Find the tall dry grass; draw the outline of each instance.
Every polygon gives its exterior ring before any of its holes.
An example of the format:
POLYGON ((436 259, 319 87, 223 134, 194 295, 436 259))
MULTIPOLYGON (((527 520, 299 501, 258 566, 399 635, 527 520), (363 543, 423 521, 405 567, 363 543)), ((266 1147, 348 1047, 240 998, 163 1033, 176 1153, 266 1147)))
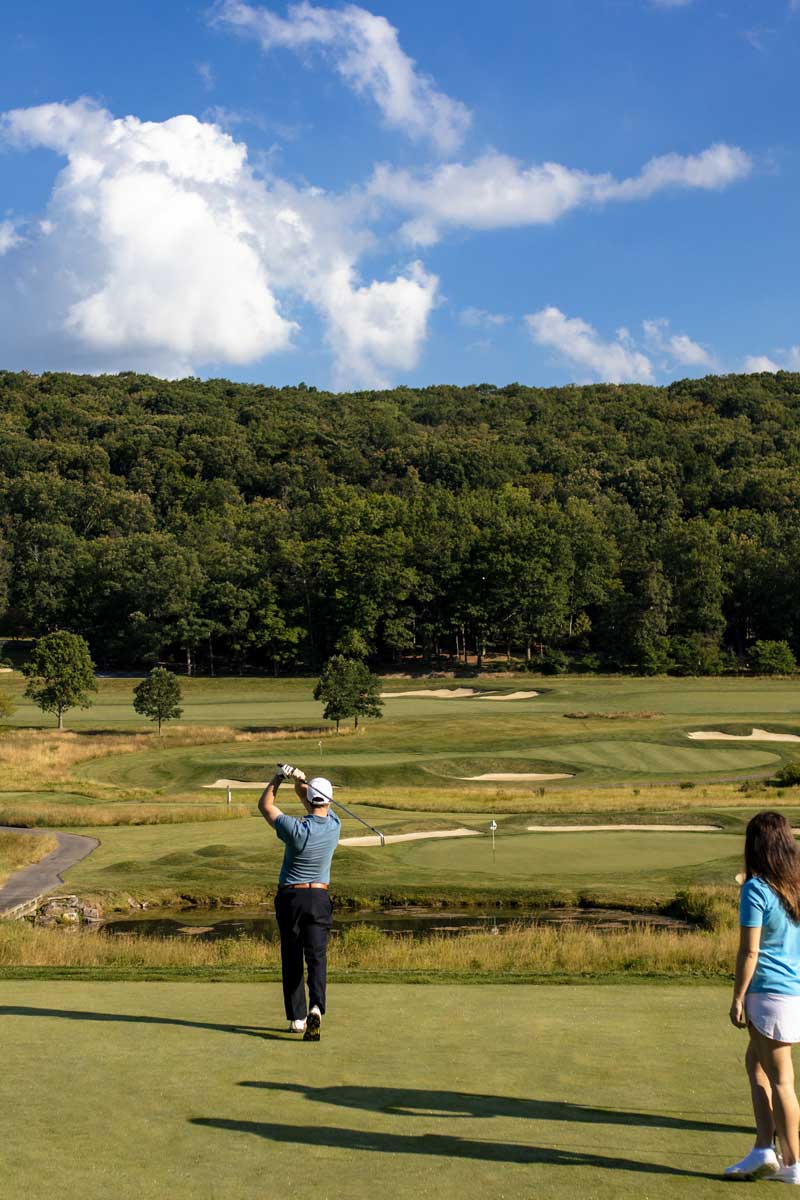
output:
POLYGON ((195 805, 183 807, 174 807, 167 805, 144 804, 50 805, 38 803, 34 805, 8 805, 0 807, 0 824, 32 828, 67 828, 177 824, 235 819, 253 815, 254 808, 242 805, 195 805))
MULTIPOLYGON (((495 935, 483 932, 418 939, 390 937, 368 928, 351 929, 332 940, 328 961, 333 971, 401 974, 434 971, 472 976, 484 974, 496 983, 519 975, 593 977, 624 975, 675 978, 683 976, 725 977, 731 972, 736 948, 736 931, 678 933, 641 927, 623 932, 601 932, 579 928, 510 926, 495 935)), ((204 969, 218 967, 277 968, 280 963, 279 943, 246 937, 208 942, 176 938, 163 940, 130 935, 108 935, 33 928, 23 921, 0 924, 0 966, 110 968, 125 969, 175 967, 204 969)))
POLYGON ((57 848, 57 839, 52 835, 33 835, 29 834, 0 832, 0 885, 14 872, 21 867, 36 863, 57 848))
POLYGON ((326 729, 279 731, 243 731, 224 726, 178 726, 164 731, 161 737, 152 732, 109 734, 98 735, 56 730, 14 730, 0 737, 0 766, 5 790, 25 789, 48 783, 60 783, 66 787, 75 782, 68 777, 69 769, 77 764, 94 759, 165 748, 187 747, 225 742, 263 742, 313 738, 317 740, 332 736, 334 731, 326 729))
MULTIPOLYGON (((742 784, 708 783, 688 789, 678 786, 576 786, 561 788, 522 784, 515 787, 451 788, 405 788, 381 787, 373 803, 398 811, 417 811, 475 813, 586 814, 610 812, 621 813, 684 812, 695 809, 752 807, 759 802, 759 796, 774 797, 774 791, 756 783, 748 784, 746 793, 742 784)), ((353 787, 352 800, 362 800, 359 790, 353 787)))

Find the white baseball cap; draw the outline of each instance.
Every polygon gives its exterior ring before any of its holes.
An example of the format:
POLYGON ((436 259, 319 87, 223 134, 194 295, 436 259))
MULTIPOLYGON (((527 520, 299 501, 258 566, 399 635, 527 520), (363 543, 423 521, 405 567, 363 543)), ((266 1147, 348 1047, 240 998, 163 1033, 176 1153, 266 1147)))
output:
POLYGON ((327 778, 321 777, 316 777, 308 781, 307 786, 307 796, 308 802, 315 806, 323 806, 332 803, 333 785, 327 778))

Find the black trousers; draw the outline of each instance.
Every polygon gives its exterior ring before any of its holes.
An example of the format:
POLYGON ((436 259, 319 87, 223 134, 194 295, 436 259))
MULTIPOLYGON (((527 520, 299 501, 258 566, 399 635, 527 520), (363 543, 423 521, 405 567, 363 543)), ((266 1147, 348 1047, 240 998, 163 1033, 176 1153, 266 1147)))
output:
POLYGON ((321 1013, 325 1013, 328 938, 332 927, 333 907, 328 890, 313 888, 286 888, 278 891, 275 898, 275 911, 280 932, 283 990, 286 1017, 290 1020, 301 1020, 307 1016, 308 1008, 317 1006, 321 1013), (308 1007, 306 1000, 304 981, 304 958, 308 976, 308 1007))

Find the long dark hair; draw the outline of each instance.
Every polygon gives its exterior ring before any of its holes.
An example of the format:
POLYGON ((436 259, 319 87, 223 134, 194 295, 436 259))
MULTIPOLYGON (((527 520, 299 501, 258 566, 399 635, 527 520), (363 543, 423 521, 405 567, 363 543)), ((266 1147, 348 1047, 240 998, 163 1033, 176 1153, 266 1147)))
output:
POLYGON ((776 812, 766 811, 755 815, 747 825, 745 841, 745 866, 747 880, 757 875, 770 885, 778 895, 787 913, 793 921, 800 922, 800 854, 789 823, 784 816, 776 812))

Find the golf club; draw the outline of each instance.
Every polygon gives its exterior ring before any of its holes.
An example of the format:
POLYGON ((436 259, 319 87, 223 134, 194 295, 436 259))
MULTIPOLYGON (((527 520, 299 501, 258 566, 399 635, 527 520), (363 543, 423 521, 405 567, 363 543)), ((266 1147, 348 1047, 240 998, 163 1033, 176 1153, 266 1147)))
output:
MULTIPOLYGON (((359 822, 379 837, 381 846, 385 847, 385 836, 381 831, 374 827, 339 801, 335 801, 331 796, 330 803, 341 809, 351 817, 359 822)), ((282 772, 286 778, 300 778, 300 775, 293 775, 297 768, 294 768, 291 775, 287 775, 284 769, 285 764, 277 763, 278 767, 282 772)), ((305 778, 303 774, 303 782, 305 782, 305 778)))

